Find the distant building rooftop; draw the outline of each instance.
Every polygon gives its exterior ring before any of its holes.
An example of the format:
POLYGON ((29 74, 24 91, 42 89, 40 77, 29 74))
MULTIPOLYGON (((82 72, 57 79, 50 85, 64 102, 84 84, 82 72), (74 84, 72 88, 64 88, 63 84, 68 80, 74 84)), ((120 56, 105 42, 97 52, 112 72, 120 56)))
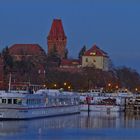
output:
POLYGON ((46 55, 45 51, 42 49, 40 45, 36 44, 16 44, 12 45, 10 48, 9 46, 9 51, 11 55, 46 55))
POLYGON ((81 64, 81 61, 78 59, 62 59, 61 62, 61 66, 76 66, 81 64))
POLYGON ((84 56, 101 56, 108 57, 108 54, 102 50, 95 44, 96 45, 92 45, 94 46, 88 50, 84 53, 84 56))

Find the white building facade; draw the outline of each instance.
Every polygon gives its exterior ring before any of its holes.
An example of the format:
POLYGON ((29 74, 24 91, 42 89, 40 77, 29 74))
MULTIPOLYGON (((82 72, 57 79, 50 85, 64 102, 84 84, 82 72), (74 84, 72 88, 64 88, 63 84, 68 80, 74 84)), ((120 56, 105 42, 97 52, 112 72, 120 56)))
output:
POLYGON ((96 69, 100 69, 104 71, 108 71, 109 69, 109 58, 108 54, 95 45, 91 48, 92 49, 87 50, 82 57, 82 67, 95 67, 96 69))

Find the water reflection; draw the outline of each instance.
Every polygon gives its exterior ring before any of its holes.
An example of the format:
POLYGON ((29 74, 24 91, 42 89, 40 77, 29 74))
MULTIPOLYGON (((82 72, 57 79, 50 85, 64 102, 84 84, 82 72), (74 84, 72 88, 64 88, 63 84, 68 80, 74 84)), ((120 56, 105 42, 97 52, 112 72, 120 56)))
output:
POLYGON ((5 140, 19 139, 20 138, 22 140, 26 139, 26 140, 30 139, 37 140, 44 140, 48 139, 53 140, 60 140, 58 139, 64 140, 68 139, 77 140, 85 139, 92 140, 92 139, 97 140, 114 140, 119 138, 120 140, 123 139, 140 139, 140 114, 112 112, 109 113, 105 112, 102 113, 98 112, 90 112, 89 114, 86 112, 81 112, 81 114, 66 116, 52 117, 48 118, 40 119, 25 121, 0 121, 0 139, 5 140))
POLYGON ((79 126, 79 122, 78 119, 79 115, 71 115, 69 116, 64 116, 48 118, 38 119, 31 120, 19 121, 0 121, 0 135, 4 135, 9 134, 7 135, 14 134, 24 132, 38 131, 39 133, 44 130, 47 129, 57 129, 78 127, 79 126))
POLYGON ((118 112, 108 112, 110 113, 106 112, 91 112, 90 111, 89 116, 87 112, 81 112, 81 118, 80 116, 81 123, 80 121, 81 128, 118 128, 120 124, 120 120, 121 114, 118 112))

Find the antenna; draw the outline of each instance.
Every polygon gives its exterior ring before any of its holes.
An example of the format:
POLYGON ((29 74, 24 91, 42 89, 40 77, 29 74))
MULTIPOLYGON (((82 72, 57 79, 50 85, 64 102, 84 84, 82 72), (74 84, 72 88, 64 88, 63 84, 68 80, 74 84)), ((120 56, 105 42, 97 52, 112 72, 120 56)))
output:
POLYGON ((9 86, 8 90, 10 93, 11 89, 11 74, 10 72, 9 79, 9 86))

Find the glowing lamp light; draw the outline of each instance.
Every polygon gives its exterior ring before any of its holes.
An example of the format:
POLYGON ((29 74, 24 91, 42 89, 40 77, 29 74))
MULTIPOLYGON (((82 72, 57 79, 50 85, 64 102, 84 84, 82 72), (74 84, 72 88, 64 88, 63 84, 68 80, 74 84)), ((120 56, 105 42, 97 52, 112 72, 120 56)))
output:
POLYGON ((68 84, 65 82, 64 85, 65 86, 68 84))
POLYGON ((110 88, 111 84, 111 83, 109 83, 108 85, 110 88))
POLYGON ((125 91, 126 92, 129 90, 126 88, 125 91))

